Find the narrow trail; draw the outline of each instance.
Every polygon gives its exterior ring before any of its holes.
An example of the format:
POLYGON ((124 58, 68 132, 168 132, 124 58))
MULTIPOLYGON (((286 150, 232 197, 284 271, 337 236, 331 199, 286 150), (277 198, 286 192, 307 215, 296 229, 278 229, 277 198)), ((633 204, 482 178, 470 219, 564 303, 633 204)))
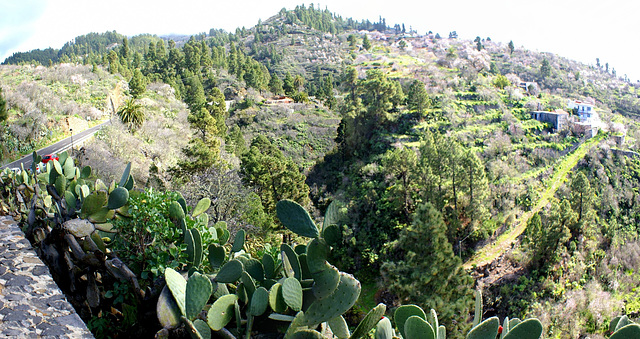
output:
POLYGON ((604 139, 606 134, 600 133, 596 137, 589 139, 583 143, 573 152, 567 155, 558 163, 554 167, 554 172, 549 181, 549 185, 533 208, 529 211, 523 214, 516 222, 516 226, 503 233, 493 242, 483 247, 462 266, 468 270, 477 267, 481 267, 490 263, 502 254, 507 251, 516 240, 524 231, 530 217, 547 205, 573 168, 577 165, 578 161, 584 157, 590 149, 604 139))

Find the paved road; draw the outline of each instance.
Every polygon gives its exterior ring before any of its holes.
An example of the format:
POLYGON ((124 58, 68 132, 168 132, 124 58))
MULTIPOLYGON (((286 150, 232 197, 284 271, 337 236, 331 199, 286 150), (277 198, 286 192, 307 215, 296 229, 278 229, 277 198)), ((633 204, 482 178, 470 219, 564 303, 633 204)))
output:
MULTIPOLYGON (((81 132, 73 135, 54 144, 41 149, 36 152, 40 155, 56 154, 64 151, 72 147, 72 140, 73 142, 73 146, 76 147, 89 138, 103 126, 109 123, 109 121, 103 123, 81 132)), ((22 158, 11 163, 5 165, 0 168, 7 168, 20 168, 22 163, 25 169, 30 168, 32 161, 32 155, 30 154, 22 158)))

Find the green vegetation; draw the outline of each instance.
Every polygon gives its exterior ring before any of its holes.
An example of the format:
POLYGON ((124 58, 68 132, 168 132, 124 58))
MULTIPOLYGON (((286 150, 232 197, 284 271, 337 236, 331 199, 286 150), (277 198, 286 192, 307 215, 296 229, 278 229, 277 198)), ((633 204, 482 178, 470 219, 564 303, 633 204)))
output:
POLYGON ((417 37, 397 23, 391 30, 382 17, 377 23, 348 20, 310 5, 282 11, 270 20, 229 33, 218 30, 166 42, 154 36, 124 37, 114 32, 89 34, 65 45, 53 58, 45 51, 16 54, 0 70, 0 81, 7 119, 0 124, 3 161, 67 135, 65 125, 112 116, 116 118, 75 152, 77 164, 67 155, 38 175, 3 171, 0 211, 20 215, 36 248, 68 254, 76 270, 54 263, 63 285, 73 287, 79 296, 77 308, 98 337, 147 334, 207 336, 211 331, 229 337, 265 335, 320 337, 317 324, 326 323, 339 338, 411 336, 426 332, 434 338, 495 338, 502 327, 501 338, 532 337, 596 337, 636 330, 627 318, 614 318, 622 308, 632 318, 640 308, 637 287, 640 162, 631 151, 640 147, 640 125, 632 118, 639 113, 638 88, 603 69, 477 37, 474 42, 458 39, 455 30, 447 40, 431 34, 417 37), (532 120, 530 111, 566 109, 567 100, 593 98, 602 121, 600 134, 589 140, 569 122, 569 129, 554 130, 552 123, 532 120), (59 224, 75 218, 94 222, 101 231, 92 236, 61 233, 59 224), (474 325, 466 323, 472 304, 471 291, 483 285, 485 302, 477 300, 474 325), (284 94, 296 102, 284 104, 271 99, 284 94), (497 316, 482 320, 482 305, 497 316), (626 137, 626 144, 616 144, 610 137, 626 137), (153 328, 156 316, 164 328, 153 328), (32 60, 49 67, 27 65, 32 60))

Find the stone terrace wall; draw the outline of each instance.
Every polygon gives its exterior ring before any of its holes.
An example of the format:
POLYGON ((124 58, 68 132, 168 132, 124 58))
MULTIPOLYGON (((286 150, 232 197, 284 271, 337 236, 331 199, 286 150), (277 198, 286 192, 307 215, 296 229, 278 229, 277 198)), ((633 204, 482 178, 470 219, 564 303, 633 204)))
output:
POLYGON ((54 281, 47 267, 36 254, 31 245, 15 222, 10 217, 0 217, 0 338, 94 338, 54 281))

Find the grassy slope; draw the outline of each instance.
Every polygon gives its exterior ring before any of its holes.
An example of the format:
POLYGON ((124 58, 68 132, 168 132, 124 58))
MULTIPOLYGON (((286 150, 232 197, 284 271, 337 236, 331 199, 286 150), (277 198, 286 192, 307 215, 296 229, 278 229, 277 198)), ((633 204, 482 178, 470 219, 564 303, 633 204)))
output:
POLYGON ((548 204, 558 189, 565 181, 569 173, 586 154, 590 149, 604 139, 605 134, 602 133, 597 136, 584 142, 573 152, 563 158, 554 169, 554 172, 549 181, 549 184, 533 209, 523 214, 517 221, 516 227, 511 229, 499 236, 497 240, 480 249, 477 253, 466 262, 463 267, 466 269, 483 266, 493 261, 510 248, 519 236, 525 231, 528 220, 531 216, 539 211, 548 204))

